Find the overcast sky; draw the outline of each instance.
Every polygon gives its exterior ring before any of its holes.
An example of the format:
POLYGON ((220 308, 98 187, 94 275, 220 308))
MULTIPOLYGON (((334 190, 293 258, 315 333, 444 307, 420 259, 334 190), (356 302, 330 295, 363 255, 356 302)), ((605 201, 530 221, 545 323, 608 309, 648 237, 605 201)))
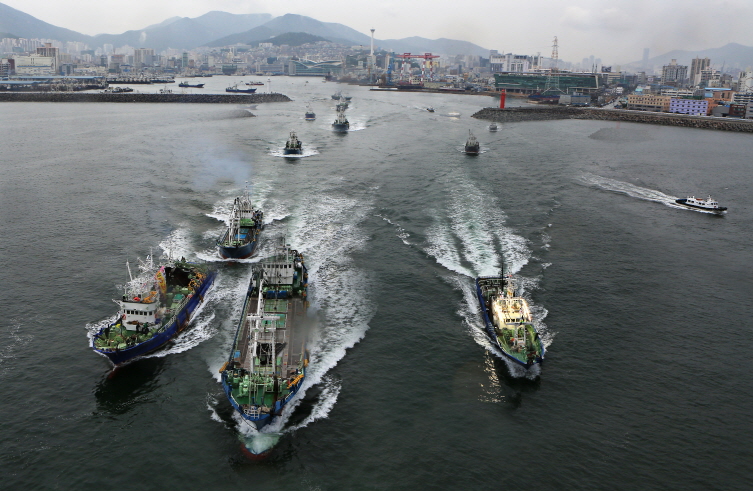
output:
POLYGON ((291 13, 309 16, 321 21, 341 23, 366 34, 374 27, 377 40, 418 36, 434 39, 441 37, 470 41, 488 49, 525 54, 540 52, 546 56, 551 55, 553 36, 559 37, 559 59, 576 62, 590 55, 602 58, 605 65, 641 60, 643 48, 650 47, 652 57, 675 49, 697 50, 722 46, 732 41, 753 47, 753 0, 406 0, 156 0, 0 0, 8 5, 54 25, 92 35, 100 33, 118 34, 127 30, 139 29, 174 16, 196 17, 214 9, 234 13, 268 13, 276 16, 291 13))

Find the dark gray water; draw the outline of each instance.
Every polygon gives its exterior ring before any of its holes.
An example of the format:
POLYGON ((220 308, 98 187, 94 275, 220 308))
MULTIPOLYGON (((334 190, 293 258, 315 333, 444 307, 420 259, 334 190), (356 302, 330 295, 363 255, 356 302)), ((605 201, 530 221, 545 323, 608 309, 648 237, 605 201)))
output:
POLYGON ((290 95, 295 102, 263 105, 254 110, 218 105, 0 104, 0 270, 5 291, 0 300, 0 471, 6 489, 501 489, 746 489, 753 456, 751 349, 753 208, 750 199, 752 139, 746 134, 590 121, 533 122, 502 126, 495 134, 469 115, 494 101, 483 97, 386 93, 304 79, 274 78, 273 89, 290 95), (283 435, 266 463, 248 462, 241 452, 241 439, 251 435, 235 419, 219 387, 217 371, 228 351, 252 262, 219 263, 212 246, 233 199, 247 181, 268 222, 261 254, 281 235, 306 255, 313 284, 312 315, 318 320, 311 344, 312 363, 304 397, 276 428, 283 435), (167 248, 179 255, 218 262, 218 281, 190 328, 170 348, 115 371, 88 347, 88 333, 114 317, 117 286, 126 280, 125 262, 167 248), (501 266, 520 275, 549 351, 539 379, 516 371, 497 356, 485 339, 472 287, 475 275, 495 273, 501 266), (731 209, 723 218, 672 206, 674 198, 710 193, 731 209), (330 94, 341 89, 353 96, 348 135, 330 132, 335 109, 330 94), (285 160, 280 152, 290 130, 295 130, 307 149, 303 159, 285 160), (483 153, 474 159, 460 152, 469 129, 481 140, 483 153), (318 121, 304 122, 305 102, 311 102, 318 121))

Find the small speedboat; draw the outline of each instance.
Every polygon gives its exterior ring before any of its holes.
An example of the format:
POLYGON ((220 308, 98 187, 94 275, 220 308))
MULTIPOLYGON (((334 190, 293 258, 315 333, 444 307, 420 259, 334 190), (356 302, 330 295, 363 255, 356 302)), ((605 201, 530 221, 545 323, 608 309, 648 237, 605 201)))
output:
POLYGON ((433 112, 431 113, 435 112, 435 111, 433 107, 427 107, 427 111, 429 112, 433 112))
POLYGON ((495 123, 497 122, 492 122, 489 126, 488 128, 490 132, 496 132, 498 129, 498 125, 495 123))
POLYGON ((686 198, 682 198, 675 200, 676 203, 690 208, 713 212, 714 213, 721 214, 727 211, 727 207, 719 206, 718 202, 709 195, 706 199, 700 199, 693 196, 689 196, 686 198))

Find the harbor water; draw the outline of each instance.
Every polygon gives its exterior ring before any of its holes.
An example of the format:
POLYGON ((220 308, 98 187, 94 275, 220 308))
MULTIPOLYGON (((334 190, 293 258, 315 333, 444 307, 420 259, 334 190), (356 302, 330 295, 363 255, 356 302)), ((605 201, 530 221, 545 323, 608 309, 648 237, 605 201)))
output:
MULTIPOLYGON (((314 79, 274 77, 270 89, 290 96, 293 102, 257 105, 0 103, 0 272, 5 290, 0 299, 0 489, 214 489, 335 490, 368 489, 746 489, 753 466, 753 377, 751 367, 753 206, 747 196, 753 177, 750 134, 609 122, 568 120, 500 124, 496 133, 470 115, 496 101, 484 96, 381 92, 314 79), (301 395, 269 433, 258 435, 236 418, 220 387, 218 370, 228 355, 253 264, 282 237, 304 254, 310 275, 310 366, 301 395), (212 262, 219 270, 217 280, 187 330, 165 349, 116 370, 88 347, 91 333, 115 317, 119 286, 127 281, 126 261, 164 253, 212 262), (541 370, 528 374, 504 361, 485 337, 473 285, 475 276, 497 274, 501 269, 518 274, 548 351, 541 370), (234 263, 221 262, 214 247, 234 199, 247 185, 266 222, 257 256, 234 263), (730 210, 724 217, 674 206, 674 198, 709 194, 730 210), (351 96, 348 133, 332 132, 336 90, 351 96), (302 157, 284 158, 281 151, 291 130, 305 146, 302 157), (249 461, 242 446, 274 444, 266 461, 249 461), (470 129, 481 142, 481 155, 469 158, 462 150, 470 129), (315 122, 304 121, 307 102, 318 116, 315 122)), ((221 91, 240 77, 199 79, 221 91)))

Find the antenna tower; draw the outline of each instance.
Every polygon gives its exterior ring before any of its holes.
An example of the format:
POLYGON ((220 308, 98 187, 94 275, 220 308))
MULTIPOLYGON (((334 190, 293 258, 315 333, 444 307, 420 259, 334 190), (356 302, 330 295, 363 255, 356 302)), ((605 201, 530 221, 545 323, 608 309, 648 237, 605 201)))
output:
POLYGON ((558 40, 555 35, 553 43, 552 56, 552 64, 545 83, 545 88, 542 94, 550 92, 559 93, 565 93, 559 86, 558 56, 558 40))

